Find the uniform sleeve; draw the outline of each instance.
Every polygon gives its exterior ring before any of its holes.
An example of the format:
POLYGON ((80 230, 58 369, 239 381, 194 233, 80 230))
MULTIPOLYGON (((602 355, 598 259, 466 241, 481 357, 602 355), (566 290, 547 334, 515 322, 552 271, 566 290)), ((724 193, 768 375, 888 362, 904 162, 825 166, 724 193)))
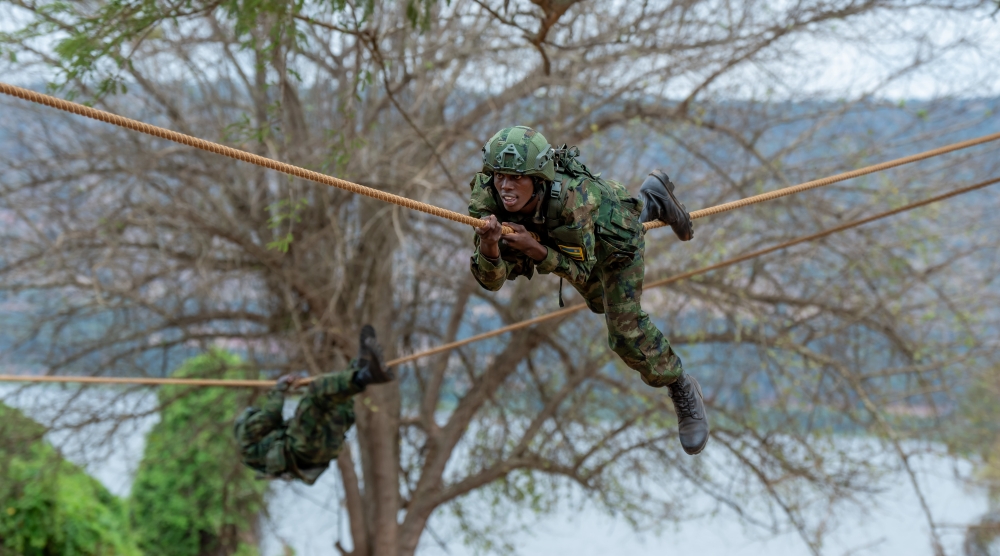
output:
POLYGON ((479 238, 477 234, 475 240, 476 248, 470 262, 471 272, 479 284, 484 288, 491 291, 499 291, 508 277, 508 263, 501 258, 495 260, 491 260, 480 252, 479 245, 479 238))
POLYGON ((596 248, 595 219, 600 204, 601 194, 599 187, 590 180, 586 180, 577 187, 568 190, 564 204, 564 217, 568 226, 579 230, 578 234, 582 241, 582 259, 572 257, 558 249, 548 245, 548 255, 540 262, 536 263, 537 270, 541 273, 552 273, 565 279, 571 283, 582 285, 586 283, 596 263, 596 248))
POLYGON ((271 432, 283 426, 282 410, 284 405, 284 393, 272 388, 268 393, 261 410, 249 417, 243 427, 244 435, 241 441, 244 445, 258 442, 271 432))

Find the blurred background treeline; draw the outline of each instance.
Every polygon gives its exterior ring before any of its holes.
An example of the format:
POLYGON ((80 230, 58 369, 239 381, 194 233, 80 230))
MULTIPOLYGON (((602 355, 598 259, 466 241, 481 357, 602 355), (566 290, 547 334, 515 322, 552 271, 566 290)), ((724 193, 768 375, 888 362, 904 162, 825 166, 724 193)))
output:
MULTIPOLYGON (((530 124, 555 144, 578 145, 583 163, 635 190, 648 170, 664 167, 689 210, 705 207, 1000 130, 997 5, 990 1, 849 0, 604 2, 565 0, 302 0, 141 0, 64 2, 0 0, 0 68, 8 81, 462 212, 483 143, 499 127, 530 124)), ((1000 387, 1000 236, 995 232, 1000 195, 988 189, 659 289, 647 289, 642 302, 704 387, 714 424, 710 448, 696 459, 681 454, 666 392, 647 388, 607 350, 603 318, 583 313, 401 366, 398 385, 373 389, 357 400, 358 426, 333 470, 338 486, 327 502, 343 511, 341 554, 409 556, 436 536, 432 523, 446 515, 463 544, 475 552, 515 550, 537 516, 556 514, 567 502, 624 520, 641 532, 720 514, 765 534, 795 533, 805 554, 823 554, 846 517, 875 508, 886 477, 904 477, 919 503, 928 553, 998 554, 997 392, 1000 387), (974 522, 956 523, 924 493, 931 482, 913 463, 928 453, 970 463, 993 507, 974 522)), ((274 377, 287 371, 326 372, 344 367, 361 323, 375 324, 391 358, 557 309, 558 278, 543 275, 508 283, 499 294, 481 290, 467 271, 473 233, 469 228, 11 99, 0 99, 0 369, 7 373, 122 376, 274 377)), ((273 490, 240 467, 231 443, 230 422, 259 392, 178 389, 63 389, 5 389, 0 447, 0 550, 13 554, 249 554, 258 550, 273 490), (70 461, 70 446, 107 446, 106 459, 131 423, 152 419, 126 498, 117 499, 70 461), (25 417, 30 396, 42 410, 25 417)), ((1000 175, 997 145, 988 145, 695 222, 695 240, 682 244, 660 230, 646 237, 647 282, 1000 175)))

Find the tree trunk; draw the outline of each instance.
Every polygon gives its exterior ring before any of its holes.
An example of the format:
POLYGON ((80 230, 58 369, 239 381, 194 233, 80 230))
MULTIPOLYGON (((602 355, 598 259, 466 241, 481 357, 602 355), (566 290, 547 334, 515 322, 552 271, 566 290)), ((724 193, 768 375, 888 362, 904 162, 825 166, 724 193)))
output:
MULTIPOLYGON (((400 397, 397 382, 383 385, 371 386, 355 400, 359 442, 364 483, 363 494, 366 541, 369 556, 396 556, 398 524, 397 517, 400 507, 398 464, 400 397)), ((380 343, 384 346, 386 359, 393 358, 393 259, 397 241, 388 214, 380 204, 365 200, 362 205, 363 221, 369 224, 357 254, 357 268, 363 268, 364 289, 361 293, 361 323, 371 323, 379 333, 380 343)), ((359 529, 352 524, 352 531, 359 529)))

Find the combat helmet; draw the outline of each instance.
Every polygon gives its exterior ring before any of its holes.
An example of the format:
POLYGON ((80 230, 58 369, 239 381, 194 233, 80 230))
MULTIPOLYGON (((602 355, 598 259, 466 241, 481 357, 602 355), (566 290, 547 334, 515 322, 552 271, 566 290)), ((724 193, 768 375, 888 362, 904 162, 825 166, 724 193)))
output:
POLYGON ((550 182, 555 179, 554 150, 543 135, 532 129, 524 126, 515 126, 502 129, 493 136, 483 147, 483 173, 490 174, 497 172, 538 177, 550 182))

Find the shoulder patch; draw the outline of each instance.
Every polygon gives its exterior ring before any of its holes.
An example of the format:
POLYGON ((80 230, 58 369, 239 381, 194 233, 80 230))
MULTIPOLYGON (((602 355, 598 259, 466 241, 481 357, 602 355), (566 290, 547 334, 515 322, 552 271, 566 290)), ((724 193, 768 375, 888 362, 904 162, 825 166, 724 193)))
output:
POLYGON ((470 184, 473 189, 478 186, 479 187, 483 187, 487 185, 490 180, 490 176, 482 173, 477 173, 473 178, 470 184))
POLYGON ((558 248, 564 253, 571 258, 575 260, 581 261, 585 260, 583 248, 579 246, 569 246, 565 245, 557 244, 558 248))

